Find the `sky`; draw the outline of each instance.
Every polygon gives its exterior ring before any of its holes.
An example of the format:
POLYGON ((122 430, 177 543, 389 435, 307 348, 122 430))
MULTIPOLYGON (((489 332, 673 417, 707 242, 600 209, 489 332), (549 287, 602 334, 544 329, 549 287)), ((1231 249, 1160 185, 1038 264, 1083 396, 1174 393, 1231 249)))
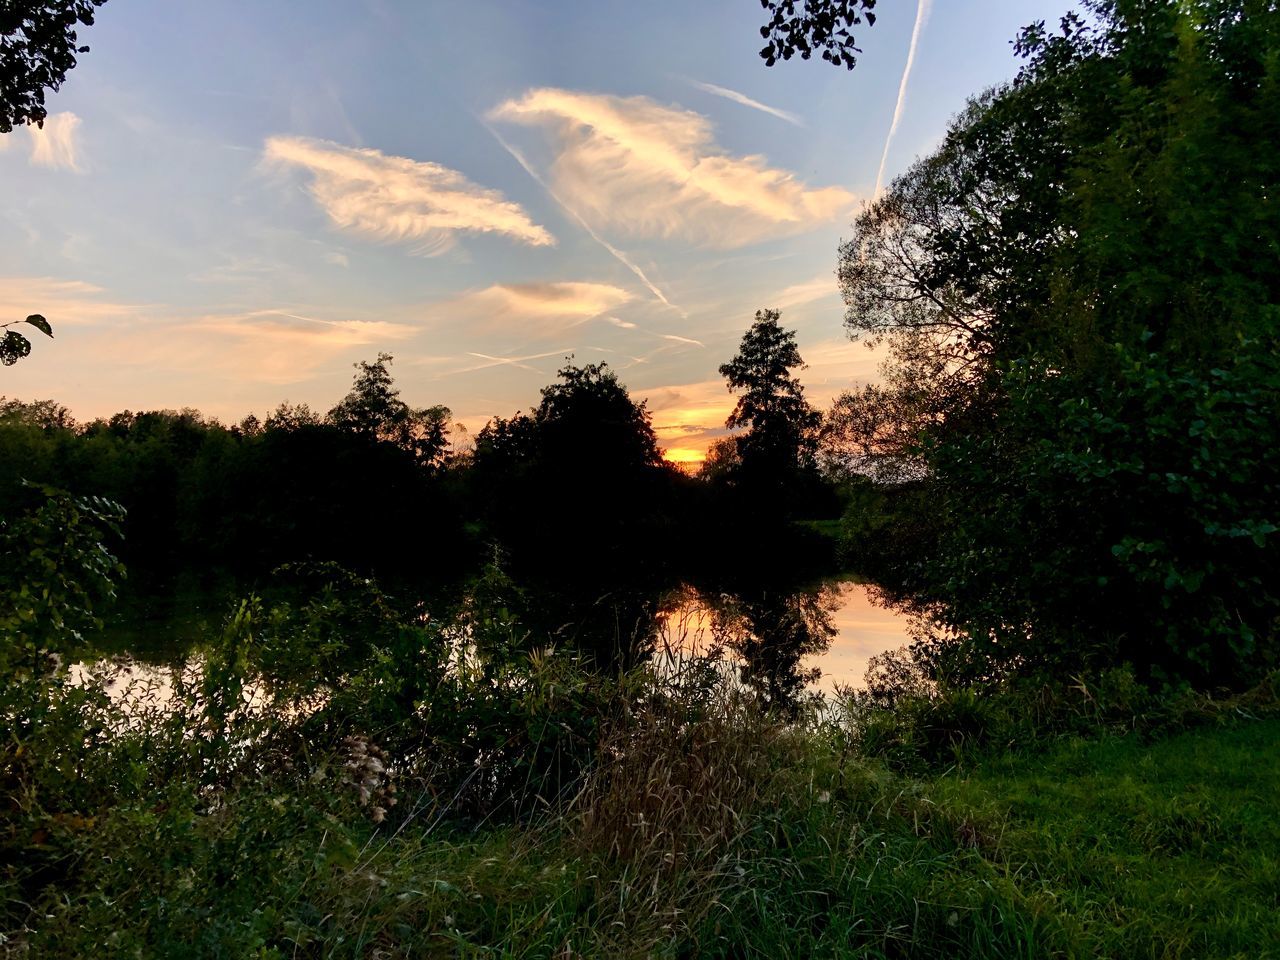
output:
POLYGON ((230 423, 290 400, 324 412, 349 390, 355 362, 389 352, 403 399, 416 406, 445 404, 472 433, 492 417, 532 408, 564 362, 606 362, 651 412, 660 443, 673 461, 697 461, 734 404, 716 368, 731 358, 758 308, 778 308, 809 366, 799 375, 816 405, 877 377, 878 356, 846 338, 835 272, 837 247, 863 203, 937 143, 967 98, 1017 72, 1009 42, 1023 24, 1061 16, 1068 0, 883 0, 875 26, 856 33, 863 52, 853 72, 798 58, 769 68, 758 56, 763 14, 756 0, 409 1, 314 0, 310 2, 110 0, 80 38, 92 47, 48 102, 48 122, 0 136, 0 314, 8 321, 39 311, 54 325, 53 342, 32 330, 33 354, 0 373, 0 394, 27 400, 55 398, 82 421, 124 410, 192 407, 230 423))

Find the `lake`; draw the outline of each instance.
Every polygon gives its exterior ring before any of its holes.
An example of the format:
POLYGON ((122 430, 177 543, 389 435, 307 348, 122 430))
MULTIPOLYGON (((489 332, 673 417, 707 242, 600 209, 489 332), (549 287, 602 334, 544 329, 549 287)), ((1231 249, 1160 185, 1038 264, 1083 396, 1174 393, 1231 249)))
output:
MULTIPOLYGON (((757 685, 778 700, 806 692, 832 693, 839 687, 861 688, 871 658, 909 643, 907 616, 876 601, 876 588, 861 582, 835 580, 802 586, 739 588, 722 592, 688 585, 665 591, 647 604, 646 622, 627 632, 652 648, 654 659, 667 668, 695 654, 715 653, 740 677, 757 685)), ((137 660, 127 676, 136 681, 148 676, 164 688, 166 671, 150 665, 182 659, 184 652, 198 648, 201 636, 208 636, 221 620, 222 603, 206 598, 197 604, 184 603, 164 616, 137 620, 117 618, 110 647, 137 660)))

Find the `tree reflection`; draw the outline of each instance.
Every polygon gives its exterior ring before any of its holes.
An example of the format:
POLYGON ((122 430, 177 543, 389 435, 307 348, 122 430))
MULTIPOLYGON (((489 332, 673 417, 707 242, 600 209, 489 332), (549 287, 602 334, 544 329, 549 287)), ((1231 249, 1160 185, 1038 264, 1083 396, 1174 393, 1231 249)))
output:
POLYGON ((786 710, 794 709, 806 685, 817 680, 821 672, 817 667, 802 667, 803 658, 826 651, 837 631, 831 616, 840 606, 840 592, 835 585, 825 584, 815 588, 790 589, 751 588, 721 595, 712 610, 714 631, 741 661, 739 668, 741 680, 755 690, 769 706, 786 710))

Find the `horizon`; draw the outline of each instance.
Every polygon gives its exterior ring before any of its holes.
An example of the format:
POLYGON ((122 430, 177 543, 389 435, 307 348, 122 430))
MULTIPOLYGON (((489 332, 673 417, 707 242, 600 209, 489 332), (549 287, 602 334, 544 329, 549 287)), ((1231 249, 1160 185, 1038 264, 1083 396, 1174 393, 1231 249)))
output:
POLYGON ((637 400, 647 401, 659 442, 673 462, 696 463, 723 428, 734 399, 718 374, 758 309, 779 308, 808 365, 800 376, 815 406, 876 377, 880 355, 845 338, 835 250, 863 202, 937 143, 968 97, 1013 75, 1017 66, 1008 42, 1026 22, 1060 17, 1070 4, 987 0, 966 10, 920 2, 888 6, 858 38, 864 52, 852 73, 798 60, 768 68, 758 57, 759 6, 738 0, 688 10, 674 4, 642 11, 618 2, 573 12, 501 3, 422 8, 380 3, 311 7, 305 20, 251 4, 205 9, 115 0, 81 36, 91 48, 50 101, 46 126, 0 135, 0 169, 11 187, 0 210, 0 237, 12 255, 0 273, 0 303, 12 318, 41 312, 56 333, 5 375, 4 396, 60 402, 81 422, 123 411, 191 408, 228 424, 291 401, 324 412, 349 390, 352 364, 388 352, 402 397, 415 406, 443 404, 471 434, 491 418, 530 408, 565 360, 608 363, 637 400), (199 30, 209 55, 186 57, 185 43, 199 30))

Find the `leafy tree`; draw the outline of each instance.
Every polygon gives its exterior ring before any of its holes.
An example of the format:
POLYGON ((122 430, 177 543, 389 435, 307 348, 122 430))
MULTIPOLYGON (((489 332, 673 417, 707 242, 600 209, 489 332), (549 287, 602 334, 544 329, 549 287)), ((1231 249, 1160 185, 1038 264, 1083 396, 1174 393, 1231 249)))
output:
POLYGON ((79 44, 76 25, 92 26, 95 12, 106 0, 4 0, 0 5, 0 133, 10 133, 14 126, 24 123, 42 125, 47 113, 44 103, 46 89, 58 90, 68 73, 77 63, 76 54, 88 52, 89 47, 79 44))
POLYGON ((275 410, 270 413, 263 425, 264 429, 291 432, 309 426, 320 425, 321 417, 305 403, 293 404, 286 400, 278 405, 275 410))
POLYGON ((813 472, 817 430, 822 418, 805 399, 802 385, 791 371, 805 368, 796 344, 794 331, 782 329, 778 310, 757 311, 755 321, 743 337, 737 356, 719 368, 730 390, 741 392, 734 409, 725 423, 730 429, 749 428, 735 438, 740 463, 738 473, 742 482, 767 495, 790 491, 797 477, 813 472))
POLYGON ((389 370, 393 357, 382 352, 373 363, 361 362, 355 365, 359 371, 350 393, 326 415, 326 422, 372 440, 391 443, 411 453, 419 464, 425 466, 441 466, 448 454, 450 410, 442 405, 416 410, 400 399, 389 370))
POLYGON ((27 504, 14 516, 0 521, 0 668, 6 677, 43 674, 85 644, 84 631, 102 627, 101 608, 115 599, 115 582, 124 575, 124 568, 103 542, 108 534, 118 537, 124 512, 119 505, 99 497, 77 497, 50 487, 27 484, 27 504))
POLYGON ((26 402, 0 396, 0 424, 22 424, 34 426, 46 430, 70 430, 75 428, 76 423, 68 408, 51 400, 26 402))
MULTIPOLYGON (((30 354, 31 347, 30 340, 23 334, 15 330, 8 330, 0 341, 0 363, 8 367, 30 354)), ((47 336, 52 338, 52 328, 48 322, 42 315, 32 314, 23 321, 13 321, 0 325, 0 329, 6 329, 20 322, 28 324, 43 332, 47 336)))
POLYGON ((797 53, 807 61, 816 50, 822 59, 836 66, 845 66, 852 71, 861 50, 857 46, 852 30, 864 21, 870 26, 874 25, 876 0, 798 0, 761 0, 762 7, 768 12, 769 20, 759 31, 768 43, 759 53, 769 67, 780 59, 788 60, 797 53))
POLYGON ((921 552, 897 562, 898 587, 933 602, 941 623, 964 633, 981 656, 1005 669, 1062 668, 1123 657, 1158 677, 1240 684, 1275 660, 1278 567, 1276 362, 1280 313, 1280 217, 1269 199, 1280 185, 1280 8, 1241 0, 1096 0, 1052 30, 1034 23, 1014 45, 1026 62, 1015 81, 970 103, 935 154, 917 164, 859 218, 853 239, 841 248, 840 275, 853 336, 890 345, 887 382, 841 399, 843 438, 862 453, 910 461, 925 485, 930 536, 913 538, 921 552))
POLYGON ((540 403, 532 413, 491 420, 477 435, 470 476, 471 487, 488 532, 507 551, 513 574, 521 581, 539 584, 539 608, 527 613, 571 642, 586 648, 602 665, 630 664, 651 639, 655 612, 650 587, 663 576, 670 559, 670 498, 676 472, 664 464, 645 403, 633 400, 607 364, 567 365, 558 372, 558 381, 543 388, 540 403))

